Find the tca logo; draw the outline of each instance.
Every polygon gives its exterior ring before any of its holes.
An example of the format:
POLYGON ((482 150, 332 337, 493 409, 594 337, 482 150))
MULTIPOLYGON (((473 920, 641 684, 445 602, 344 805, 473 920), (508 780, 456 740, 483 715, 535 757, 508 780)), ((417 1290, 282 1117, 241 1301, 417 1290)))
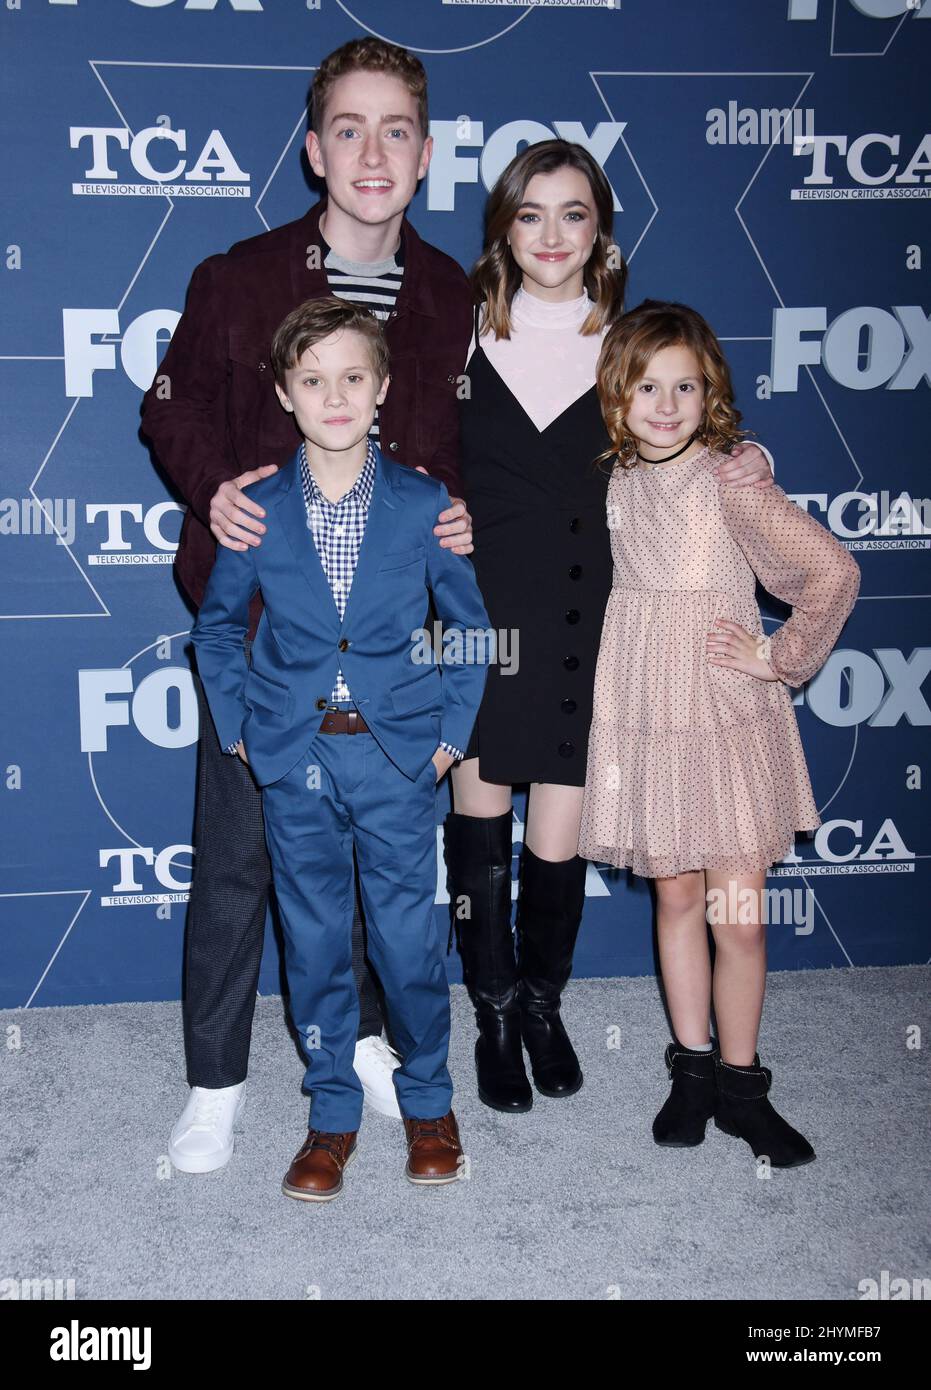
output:
MULTIPOLYGON (((931 183, 931 134, 925 133, 904 168, 900 170, 901 136, 872 131, 849 141, 846 135, 817 135, 808 133, 793 140, 794 157, 810 157, 812 161, 811 171, 803 179, 804 185, 830 187, 834 185, 834 172, 829 172, 828 163, 831 152, 844 159, 848 176, 852 182, 860 187, 878 187, 887 185, 912 186, 931 183)), ((831 158, 832 169, 837 161, 831 158)))
MULTIPOLYGON (((582 145, 603 168, 626 128, 626 122, 598 122, 590 135, 579 121, 554 121, 551 127, 535 120, 521 119, 508 122, 492 132, 486 140, 484 122, 463 115, 454 120, 431 120, 429 129, 434 140, 434 149, 427 175, 428 188, 427 205, 431 211, 455 211, 456 185, 481 183, 488 192, 522 144, 531 145, 557 137, 582 145), (462 154, 467 149, 481 149, 481 156, 462 154)), ((622 212, 622 205, 614 194, 614 210, 622 212)))
POLYGON ((794 493, 790 496, 803 510, 820 512, 834 536, 853 550, 908 549, 931 549, 931 498, 913 498, 906 490, 895 496, 888 490, 869 492, 852 489, 830 497, 827 493, 794 493))
MULTIPOLYGON (((905 863, 912 869, 915 855, 906 845, 893 819, 886 818, 864 848, 864 823, 862 819, 852 820, 837 818, 823 823, 815 832, 813 844, 817 861, 827 864, 861 863, 865 865, 874 864, 905 863)), ((806 864, 812 862, 792 851, 781 862, 785 864, 806 864)))
MULTIPOLYGON (((194 852, 192 845, 179 843, 170 845, 157 852, 152 847, 132 846, 100 849, 99 854, 99 868, 106 869, 116 863, 116 878, 110 894, 101 896, 101 906, 116 907, 135 905, 161 905, 187 901, 191 886, 192 860, 194 852), (157 888, 147 887, 141 880, 144 868, 151 869, 157 888), (177 856, 184 856, 188 862, 179 864, 177 856), (184 877, 178 877, 178 869, 184 877)), ((170 916, 170 907, 161 915, 170 916)))
POLYGON ((128 195, 137 196, 138 182, 127 183, 125 175, 112 166, 118 151, 127 151, 133 171, 144 184, 163 188, 174 196, 249 196, 249 175, 241 169, 219 129, 211 129, 193 164, 187 162, 188 144, 186 131, 172 129, 165 116, 158 123, 133 134, 124 127, 70 127, 70 149, 80 149, 87 141, 90 163, 85 169, 83 181, 72 184, 74 194, 119 193, 124 186, 128 195))
POLYGON ((162 526, 168 514, 184 514, 185 508, 170 499, 144 509, 141 503, 126 503, 86 504, 85 514, 87 525, 97 524, 103 527, 103 536, 98 551, 88 555, 88 564, 100 566, 171 563, 178 546, 177 534, 171 537, 165 535, 162 526), (126 535, 126 530, 131 524, 134 538, 139 539, 137 527, 141 526, 144 539, 150 550, 137 549, 126 535))

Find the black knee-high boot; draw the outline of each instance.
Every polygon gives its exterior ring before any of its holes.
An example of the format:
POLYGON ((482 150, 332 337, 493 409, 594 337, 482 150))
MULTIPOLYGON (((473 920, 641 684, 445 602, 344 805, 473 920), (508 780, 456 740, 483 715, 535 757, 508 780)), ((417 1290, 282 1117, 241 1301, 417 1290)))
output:
POLYGON ((571 975, 574 949, 584 906, 584 889, 587 861, 577 855, 567 861, 553 862, 540 859, 525 845, 522 856, 517 917, 518 955, 518 994, 523 1042, 531 1060, 534 1083, 541 1094, 553 1097, 570 1096, 584 1084, 581 1068, 560 1016, 561 994, 571 975))
POLYGON ((517 977, 511 921, 512 812, 485 819, 450 813, 445 820, 445 850, 452 919, 456 928, 464 980, 474 1007, 479 1031, 475 1052, 479 1097, 488 1107, 507 1112, 522 1112, 531 1109, 533 1097, 524 1067, 517 996, 517 977), (457 909, 464 898, 466 910, 460 917, 457 909))
POLYGON ((772 1077, 770 1069, 760 1065, 759 1056, 755 1055, 753 1066, 738 1066, 726 1063, 719 1055, 716 1066, 718 1093, 714 1124, 722 1132, 742 1139, 750 1145, 756 1158, 767 1157, 771 1167, 794 1167, 813 1161, 816 1156, 811 1144, 775 1110, 768 1098, 772 1077))

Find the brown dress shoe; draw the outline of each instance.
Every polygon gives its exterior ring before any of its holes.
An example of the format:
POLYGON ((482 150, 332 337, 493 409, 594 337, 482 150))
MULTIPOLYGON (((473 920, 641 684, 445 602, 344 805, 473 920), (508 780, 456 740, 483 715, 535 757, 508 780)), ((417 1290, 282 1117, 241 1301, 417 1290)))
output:
POLYGON ((292 1162, 282 1184, 282 1193, 295 1199, 309 1201, 328 1201, 339 1195, 343 1186, 343 1170, 355 1156, 357 1131, 344 1133, 330 1133, 310 1128, 307 1139, 292 1162))
POLYGON ((437 1119, 403 1118, 408 1144, 408 1158, 405 1173, 411 1182, 421 1184, 442 1184, 459 1180, 462 1149, 455 1114, 450 1110, 446 1115, 437 1119))

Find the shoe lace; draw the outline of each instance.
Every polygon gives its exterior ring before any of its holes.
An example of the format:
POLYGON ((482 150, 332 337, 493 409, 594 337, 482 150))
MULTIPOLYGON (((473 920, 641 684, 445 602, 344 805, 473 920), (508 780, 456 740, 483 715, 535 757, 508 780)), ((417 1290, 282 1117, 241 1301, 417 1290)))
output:
POLYGON ((197 1127, 210 1128, 216 1123, 223 1105, 222 1097, 210 1094, 201 1094, 196 1097, 192 1120, 192 1124, 197 1127))
POLYGON ((343 1155, 344 1138, 342 1134, 310 1130, 307 1141, 302 1152, 307 1153, 314 1147, 324 1149, 337 1159, 341 1159, 343 1155))
POLYGON ((434 1119, 416 1119, 412 1123, 411 1143, 423 1138, 434 1138, 443 1143, 452 1144, 451 1136, 445 1125, 445 1116, 434 1119))

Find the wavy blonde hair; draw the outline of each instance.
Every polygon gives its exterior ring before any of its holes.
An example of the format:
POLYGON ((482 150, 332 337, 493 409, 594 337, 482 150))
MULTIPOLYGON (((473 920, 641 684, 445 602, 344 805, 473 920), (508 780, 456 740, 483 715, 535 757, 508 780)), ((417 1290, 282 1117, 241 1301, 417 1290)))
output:
POLYGON ((736 409, 730 372, 719 342, 707 321, 694 309, 676 302, 647 300, 615 321, 605 336, 597 368, 597 391, 611 446, 598 459, 616 458, 617 467, 630 468, 636 464, 636 440, 624 422, 635 389, 654 355, 665 347, 680 346, 692 350, 699 364, 704 382, 703 409, 696 437, 713 449, 729 452, 749 431, 740 428, 741 413, 736 409))
POLYGON ((484 302, 481 332, 493 331, 496 339, 510 338, 510 303, 522 281, 522 272, 508 247, 507 236, 525 199, 527 185, 536 174, 549 174, 567 166, 583 173, 590 185, 597 223, 597 236, 583 276, 585 290, 595 304, 579 330, 584 336, 599 332, 622 311, 627 272, 626 262, 613 241, 614 204, 610 185, 598 162, 579 144, 553 138, 528 146, 511 160, 492 188, 486 207, 484 248, 470 276, 476 304, 484 302), (611 265, 611 259, 619 260, 616 268, 611 265))

